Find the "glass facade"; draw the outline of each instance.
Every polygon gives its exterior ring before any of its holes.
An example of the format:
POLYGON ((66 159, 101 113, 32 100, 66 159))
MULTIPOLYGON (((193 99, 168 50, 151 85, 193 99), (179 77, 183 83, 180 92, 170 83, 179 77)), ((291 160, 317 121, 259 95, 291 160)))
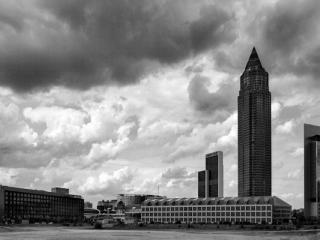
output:
POLYGON ((304 124, 304 151, 305 149, 304 158, 304 188, 305 192, 304 196, 305 198, 304 204, 305 216, 307 219, 320 219, 320 190, 319 186, 320 178, 320 127, 308 124, 304 124))
POLYGON ((223 154, 221 151, 217 151, 212 153, 206 154, 205 169, 204 171, 199 171, 198 174, 198 196, 199 198, 210 197, 208 198, 217 197, 223 197, 223 154))
POLYGON ((62 194, 62 195, 49 192, 8 187, 2 186, 0 193, 3 200, 1 210, 2 218, 9 219, 13 219, 18 222, 22 220, 37 221, 52 221, 56 222, 67 221, 82 221, 84 206, 84 200, 79 196, 62 194))
POLYGON ((252 196, 271 196, 271 108, 271 95, 268 84, 268 74, 262 66, 254 47, 244 71, 240 78, 240 89, 238 99, 238 193, 239 197, 252 196))
POLYGON ((219 172, 218 163, 218 155, 216 154, 207 154, 206 157, 206 170, 210 171, 209 172, 209 177, 208 192, 208 197, 218 197, 218 176, 219 172))
POLYGON ((205 190, 206 186, 205 182, 206 176, 206 172, 205 170, 203 171, 199 171, 198 174, 198 197, 200 198, 204 198, 205 196, 206 188, 205 190))

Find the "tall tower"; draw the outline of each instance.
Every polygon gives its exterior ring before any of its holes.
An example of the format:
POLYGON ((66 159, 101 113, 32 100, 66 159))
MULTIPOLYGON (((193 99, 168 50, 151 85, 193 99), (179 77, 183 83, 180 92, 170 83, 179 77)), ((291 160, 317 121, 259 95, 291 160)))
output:
POLYGON ((261 63, 255 48, 253 48, 250 56, 244 71, 240 78, 240 89, 238 99, 238 193, 239 197, 252 196, 271 196, 271 109, 271 93, 269 92, 268 75, 261 63))
POLYGON ((306 219, 311 220, 315 220, 320 219, 320 126, 317 126, 308 124, 304 124, 304 211, 306 219))
POLYGON ((222 151, 219 151, 207 154, 206 155, 206 169, 202 171, 198 172, 198 198, 202 198, 223 197, 223 153, 222 151))

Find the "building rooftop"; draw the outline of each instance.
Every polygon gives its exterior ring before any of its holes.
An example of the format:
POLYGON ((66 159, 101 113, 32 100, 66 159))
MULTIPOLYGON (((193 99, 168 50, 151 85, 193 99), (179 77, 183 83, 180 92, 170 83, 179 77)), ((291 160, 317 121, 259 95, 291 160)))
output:
POLYGON ((245 68, 246 70, 250 70, 254 68, 254 69, 259 68, 263 68, 260 60, 256 50, 254 46, 253 48, 249 58, 245 68))
POLYGON ((212 198, 175 198, 159 199, 145 200, 142 205, 154 206, 161 205, 232 205, 255 204, 270 204, 274 206, 291 207, 288 203, 275 196, 263 196, 259 197, 234 197, 212 198))
POLYGON ((43 190, 28 189, 22 188, 13 187, 0 185, 0 191, 7 190, 9 191, 24 192, 35 194, 42 194, 56 196, 70 197, 75 198, 81 198, 81 199, 83 198, 79 195, 66 194, 51 192, 43 190))

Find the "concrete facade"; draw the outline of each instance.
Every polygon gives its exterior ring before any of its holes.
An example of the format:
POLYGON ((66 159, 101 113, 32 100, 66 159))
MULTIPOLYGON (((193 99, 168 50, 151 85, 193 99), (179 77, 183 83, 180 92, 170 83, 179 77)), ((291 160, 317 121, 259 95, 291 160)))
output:
POLYGON ((23 220, 27 220, 31 222, 50 221, 56 222, 67 221, 82 221, 83 217, 84 202, 81 196, 43 191, 4 186, 0 186, 0 219, 7 219, 14 220, 19 223, 23 220))
POLYGON ((174 198, 159 200, 146 200, 142 206, 141 218, 144 223, 175 223, 179 222, 184 223, 251 223, 255 224, 268 223, 268 224, 275 223, 288 222, 291 217, 291 206, 287 203, 277 197, 258 197, 236 198, 229 197, 227 198, 182 198, 180 199, 174 198))

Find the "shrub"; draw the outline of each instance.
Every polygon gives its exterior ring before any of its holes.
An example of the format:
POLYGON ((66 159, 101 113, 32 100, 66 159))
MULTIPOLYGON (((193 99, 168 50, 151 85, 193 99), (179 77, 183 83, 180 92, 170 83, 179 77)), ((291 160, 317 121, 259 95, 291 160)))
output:
POLYGON ((96 222, 94 226, 95 229, 102 229, 102 223, 98 222, 96 222))

